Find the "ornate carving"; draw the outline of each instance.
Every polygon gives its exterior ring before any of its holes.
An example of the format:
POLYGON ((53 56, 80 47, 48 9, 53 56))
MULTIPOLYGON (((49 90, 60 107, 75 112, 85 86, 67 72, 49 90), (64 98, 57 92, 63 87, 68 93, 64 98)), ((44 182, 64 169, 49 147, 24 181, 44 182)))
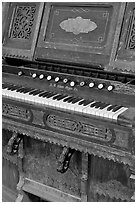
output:
POLYGON ((57 171, 61 173, 65 173, 69 167, 69 164, 71 157, 75 150, 74 150, 70 148, 64 147, 62 152, 58 160, 57 167, 57 171))
POLYGON ((89 19, 83 19, 83 18, 79 16, 75 18, 69 18, 60 23, 60 27, 67 32, 71 32, 76 35, 80 34, 81 33, 88 33, 96 29, 97 27, 96 23, 92 21, 89 19))
POLYGON ((16 154, 18 151, 19 145, 22 139, 22 136, 15 132, 13 132, 13 134, 11 138, 9 140, 7 147, 7 153, 10 154, 16 154))
POLYGON ((133 10, 132 15, 131 15, 129 20, 129 24, 128 28, 129 28, 127 35, 126 48, 127 49, 129 49, 134 50, 135 48, 135 10, 133 10))
POLYGON ((36 6, 16 6, 16 8, 14 10, 14 15, 12 23, 12 27, 11 28, 9 37, 15 39, 20 39, 29 40, 31 36, 33 24, 34 24, 34 17, 36 10, 36 6))
POLYGON ((116 148, 111 149, 111 147, 105 146, 103 146, 99 144, 90 142, 90 143, 83 140, 82 142, 76 138, 74 136, 73 140, 72 137, 67 137, 67 139, 61 134, 55 134, 55 136, 52 132, 52 137, 48 131, 48 135, 46 130, 43 131, 34 127, 22 124, 22 126, 18 123, 12 122, 11 120, 3 118, 3 129, 7 129, 7 130, 16 132, 44 142, 48 142, 54 144, 60 145, 64 147, 65 146, 69 147, 84 153, 92 154, 101 158, 102 158, 119 162, 124 164, 128 164, 131 168, 135 168, 134 167, 135 156, 130 153, 129 154, 126 150, 126 154, 123 155, 123 149, 122 151, 116 148), (108 153, 109 150, 109 155, 108 153))
POLYGON ((47 120, 48 121, 46 121, 49 126, 56 129, 61 129, 67 131, 65 130, 72 131, 74 133, 79 134, 83 134, 88 136, 92 135, 92 138, 94 138, 98 140, 106 141, 106 142, 111 140, 112 136, 112 133, 108 128, 98 127, 92 124, 87 124, 71 120, 59 117, 55 115, 48 115, 47 120))
POLYGON ((29 121, 31 117, 30 111, 24 108, 9 104, 3 103, 2 108, 2 114, 5 116, 13 117, 14 118, 21 119, 25 121, 29 121))

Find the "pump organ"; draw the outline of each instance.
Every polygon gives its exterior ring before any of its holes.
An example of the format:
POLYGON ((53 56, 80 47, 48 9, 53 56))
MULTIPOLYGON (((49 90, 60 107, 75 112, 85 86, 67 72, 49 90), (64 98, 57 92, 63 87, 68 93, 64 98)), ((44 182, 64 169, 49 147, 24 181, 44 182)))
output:
POLYGON ((135 139, 134 126, 135 105, 134 101, 135 67, 134 69, 135 30, 134 3, 108 3, 76 3, 59 3, 13 2, 11 3, 3 3, 3 28, 2 37, 3 41, 2 48, 2 101, 3 145, 3 201, 10 201, 99 201, 134 201, 134 143, 135 139))

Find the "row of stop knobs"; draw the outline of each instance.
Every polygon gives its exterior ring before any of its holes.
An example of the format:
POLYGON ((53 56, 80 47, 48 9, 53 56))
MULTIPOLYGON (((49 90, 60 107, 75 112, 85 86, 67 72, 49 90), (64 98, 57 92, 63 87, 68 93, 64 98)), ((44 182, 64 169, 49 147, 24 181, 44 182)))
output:
MULTIPOLYGON (((106 86, 104 83, 100 83, 96 84, 93 80, 92 82, 88 83, 88 86, 91 88, 96 87, 100 90, 102 89, 106 87, 106 88, 108 89, 106 90, 111 91, 115 88, 114 87, 113 85, 108 85, 107 88, 106 86)), ((40 74, 39 76, 35 73, 34 73, 31 75, 33 79, 38 78, 41 80, 45 78, 47 79, 47 81, 53 80, 53 77, 50 75, 49 74, 46 78, 44 74, 40 74)), ((68 80, 70 79, 65 78, 62 80, 63 82, 64 84, 69 83, 70 86, 73 87, 78 84, 77 82, 73 81, 68 80)), ((61 78, 57 76, 57 77, 54 78, 54 80, 56 83, 60 81, 61 81, 61 79, 61 78)), ((80 83, 79 81, 79 85, 82 87, 86 85, 87 85, 86 82, 82 81, 80 83)), ((19 72, 18 75, 21 76, 22 74, 22 72, 19 72)))

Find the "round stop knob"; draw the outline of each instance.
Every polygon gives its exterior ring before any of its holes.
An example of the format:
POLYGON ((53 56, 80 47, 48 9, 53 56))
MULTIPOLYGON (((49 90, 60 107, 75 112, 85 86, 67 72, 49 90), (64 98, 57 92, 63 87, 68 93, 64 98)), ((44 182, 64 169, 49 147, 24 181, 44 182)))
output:
POLYGON ((68 81, 68 79, 66 77, 63 81, 63 83, 67 83, 68 81))
POLYGON ((37 74, 35 73, 33 73, 32 76, 32 78, 36 78, 37 74))
POLYGON ((70 86, 73 87, 75 86, 75 82, 73 80, 71 83, 70 81, 70 86))
POLYGON ((40 74, 39 79, 43 79, 44 78, 44 74, 40 74))
POLYGON ((80 81, 80 85, 82 88, 85 84, 85 82, 83 80, 81 83, 80 81))
POLYGON ((90 83, 89 84, 90 89, 91 88, 95 86, 95 84, 96 83, 92 82, 90 83))
POLYGON ((20 71, 18 72, 18 76, 20 76, 24 74, 22 73, 24 72, 20 71))
POLYGON ((49 75, 48 77, 47 75, 47 80, 50 81, 52 77, 49 75))
POLYGON ((57 82, 61 79, 58 77, 57 77, 55 78, 55 82, 57 82))
POLYGON ((108 91, 112 91, 114 88, 114 86, 113 85, 109 85, 107 88, 108 91))
POLYGON ((98 85, 98 89, 101 89, 99 90, 103 89, 104 85, 103 83, 102 83, 98 85))

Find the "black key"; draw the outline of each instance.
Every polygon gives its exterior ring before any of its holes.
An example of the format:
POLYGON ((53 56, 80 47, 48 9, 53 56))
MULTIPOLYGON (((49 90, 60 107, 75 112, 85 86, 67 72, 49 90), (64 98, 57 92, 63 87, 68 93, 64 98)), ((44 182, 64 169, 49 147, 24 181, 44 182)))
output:
POLYGON ((58 101, 63 99, 64 98, 68 97, 66 96, 68 95, 62 95, 62 97, 57 98, 58 101))
POLYGON ((33 95, 34 96, 39 94, 45 91, 42 90, 38 90, 34 92, 33 95))
POLYGON ((91 104, 90 107, 96 107, 94 106, 98 105, 99 102, 95 102, 91 104))
POLYGON ((104 103, 100 108, 101 110, 105 108, 111 104, 106 104, 104 103))
POLYGON ((45 97, 48 98, 49 98, 57 94, 55 93, 51 92, 53 93, 50 93, 50 94, 45 97))
POLYGON ((73 97, 68 100, 66 101, 69 103, 70 103, 75 99, 77 98, 73 97))
POLYGON ((44 94, 43 92, 43 95, 41 97, 45 98, 45 97, 49 96, 50 92, 48 92, 44 94))
POLYGON ((22 90, 22 93, 27 93, 33 90, 33 88, 25 88, 23 92, 22 90))
MULTIPOLYGON (((9 85, 9 84, 2 84, 2 88, 4 89, 8 87, 9 85)), ((11 86, 11 83, 10 85, 11 86)), ((13 86, 13 85, 12 84, 12 86, 13 86)))
POLYGON ((100 102, 96 104, 95 107, 96 108, 100 108, 103 103, 101 102, 100 102))
POLYGON ((76 100, 76 97, 72 97, 72 98, 68 100, 68 103, 71 103, 76 100))
POLYGON ((54 95, 53 100, 55 100, 61 96, 63 95, 59 94, 55 96, 54 95))
POLYGON ((13 91, 19 89, 23 87, 20 86, 14 86, 10 88, 7 89, 13 91))
POLYGON ((83 100, 79 102, 79 105, 85 104, 83 103, 86 102, 86 100, 84 98, 83 100))
POLYGON ((95 100, 86 100, 83 104, 83 106, 87 106, 88 105, 95 100))
POLYGON ((38 90, 36 89, 34 89, 30 91, 29 94, 29 95, 33 95, 33 93, 36 93, 34 92, 38 90))
POLYGON ((40 90, 38 89, 34 90, 30 93, 30 95, 34 95, 39 93, 40 90))
POLYGON ((21 94, 22 90, 23 92, 25 88, 23 87, 19 88, 15 91, 17 92, 20 92, 21 94))
POLYGON ((109 107, 108 106, 107 111, 111 111, 113 108, 117 107, 117 105, 113 105, 109 107))
POLYGON ((9 88, 15 86, 12 84, 2 84, 2 88, 9 88))
POLYGON ((73 97, 71 96, 69 96, 62 101, 66 102, 73 97))
POLYGON ((118 106, 114 108, 113 108, 112 112, 115 112, 124 106, 120 105, 118 106))
POLYGON ((39 94, 39 97, 43 97, 45 95, 49 93, 50 92, 45 91, 44 92, 39 94))
POLYGON ((73 103, 71 104, 74 104, 81 100, 83 98, 77 98, 71 102, 73 103))
POLYGON ((24 93, 26 89, 25 88, 19 91, 18 92, 20 93, 24 93))

